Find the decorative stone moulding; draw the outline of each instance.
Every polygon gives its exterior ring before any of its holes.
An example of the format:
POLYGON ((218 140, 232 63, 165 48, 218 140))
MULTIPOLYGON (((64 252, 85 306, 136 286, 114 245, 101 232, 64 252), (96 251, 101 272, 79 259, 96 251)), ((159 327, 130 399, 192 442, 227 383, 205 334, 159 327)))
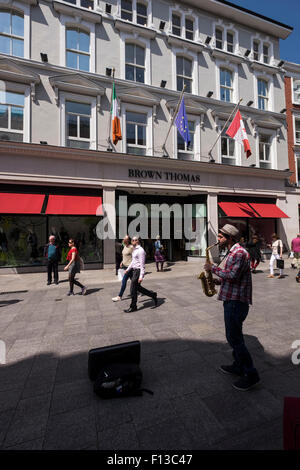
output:
POLYGON ((54 0, 53 5, 54 10, 64 15, 68 16, 72 16, 79 19, 84 20, 91 23, 102 23, 102 17, 100 13, 90 10, 85 9, 72 4, 64 3, 66 2, 61 2, 54 0))
POLYGON ((131 34, 143 37, 149 39, 154 39, 156 36, 156 31, 153 30, 146 27, 136 25, 130 22, 129 22, 122 20, 115 20, 114 25, 117 30, 124 33, 131 34))

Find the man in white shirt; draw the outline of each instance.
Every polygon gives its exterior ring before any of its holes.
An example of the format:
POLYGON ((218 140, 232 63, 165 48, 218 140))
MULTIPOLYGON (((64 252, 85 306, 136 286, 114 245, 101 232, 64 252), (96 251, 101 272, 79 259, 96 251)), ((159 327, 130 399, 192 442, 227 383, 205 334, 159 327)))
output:
POLYGON ((145 261, 146 255, 144 249, 140 246, 138 237, 134 236, 131 241, 134 248, 132 254, 132 260, 125 272, 125 274, 132 270, 131 289, 131 299, 132 297, 130 307, 123 311, 127 313, 137 311, 137 296, 138 292, 150 297, 154 300, 155 307, 157 307, 157 292, 150 291, 141 286, 144 277, 145 271, 145 261))

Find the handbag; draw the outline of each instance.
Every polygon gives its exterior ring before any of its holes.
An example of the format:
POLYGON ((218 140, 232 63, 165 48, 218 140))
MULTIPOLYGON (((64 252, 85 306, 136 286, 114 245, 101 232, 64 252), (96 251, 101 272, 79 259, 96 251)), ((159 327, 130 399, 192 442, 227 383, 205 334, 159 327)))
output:
POLYGON ((282 259, 277 259, 276 261, 276 265, 278 269, 284 269, 284 260, 282 259))
POLYGON ((121 281, 122 281, 123 277, 124 277, 125 271, 123 268, 119 268, 118 271, 118 280, 121 281))

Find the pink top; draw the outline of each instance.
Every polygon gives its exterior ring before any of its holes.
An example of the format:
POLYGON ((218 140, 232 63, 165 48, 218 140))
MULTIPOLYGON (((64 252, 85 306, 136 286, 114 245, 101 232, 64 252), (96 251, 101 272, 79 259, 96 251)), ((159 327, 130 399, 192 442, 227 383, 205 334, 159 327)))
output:
POLYGON ((300 252, 300 237, 297 237, 293 239, 291 245, 293 253, 294 252, 300 252))
POLYGON ((145 271, 145 252, 143 248, 139 245, 138 245, 133 249, 132 256, 132 260, 130 264, 127 269, 127 270, 134 269, 140 269, 140 272, 139 279, 143 279, 145 271))

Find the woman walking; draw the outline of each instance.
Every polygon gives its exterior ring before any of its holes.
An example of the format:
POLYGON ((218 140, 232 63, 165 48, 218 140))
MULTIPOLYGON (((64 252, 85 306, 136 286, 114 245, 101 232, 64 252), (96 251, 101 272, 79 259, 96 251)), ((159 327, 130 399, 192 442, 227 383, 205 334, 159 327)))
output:
POLYGON ((81 272, 80 271, 80 259, 79 255, 78 250, 75 246, 75 242, 73 238, 70 238, 68 244, 70 249, 67 256, 67 261, 69 261, 68 265, 64 267, 64 271, 69 271, 69 279, 70 289, 67 295, 70 296, 70 295, 74 295, 73 288, 74 288, 74 284, 80 287, 81 289, 81 294, 84 295, 86 294, 87 288, 80 283, 80 282, 75 279, 76 274, 81 272))
MULTIPOLYGON (((131 245, 131 241, 129 235, 125 235, 127 236, 123 239, 123 243, 124 247, 122 251, 122 260, 119 267, 124 269, 126 271, 132 260, 132 256, 133 246, 131 245)), ((118 296, 112 298, 112 301, 116 302, 122 300, 122 297, 126 288, 128 278, 132 278, 132 271, 128 271, 130 272, 124 274, 122 281, 121 288, 119 293, 118 296)))
MULTIPOLYGON (((266 245, 272 249, 272 254, 270 260, 270 274, 266 277, 270 278, 274 278, 274 269, 273 265, 275 260, 282 260, 283 244, 281 240, 279 238, 276 233, 273 233, 272 238, 272 245, 270 244, 266 245)), ((284 278, 283 273, 283 269, 280 269, 278 279, 284 278)))
POLYGON ((253 235, 252 239, 251 241, 247 243, 246 248, 250 255, 251 267, 252 274, 253 273, 255 273, 258 266, 261 260, 261 256, 260 243, 257 235, 253 235))
POLYGON ((154 245, 155 249, 154 260, 155 258, 157 273, 159 270, 159 263, 161 266, 161 271, 163 271, 163 265, 165 261, 165 257, 163 252, 164 250, 164 249, 160 241, 160 236, 158 235, 157 234, 155 243, 154 245))

